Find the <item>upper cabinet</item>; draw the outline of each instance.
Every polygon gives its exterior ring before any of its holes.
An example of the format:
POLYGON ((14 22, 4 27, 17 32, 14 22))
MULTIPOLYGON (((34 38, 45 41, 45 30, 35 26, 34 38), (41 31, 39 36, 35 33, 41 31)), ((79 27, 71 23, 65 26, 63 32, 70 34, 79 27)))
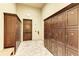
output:
POLYGON ((62 13, 56 16, 58 16, 57 28, 65 28, 67 23, 67 14, 68 13, 64 12, 62 13))
POLYGON ((77 26, 78 24, 78 18, 77 20, 78 16, 77 17, 78 13, 78 8, 76 7, 74 8, 73 8, 67 11, 67 20, 68 18, 67 22, 68 20, 67 25, 70 26, 77 26))

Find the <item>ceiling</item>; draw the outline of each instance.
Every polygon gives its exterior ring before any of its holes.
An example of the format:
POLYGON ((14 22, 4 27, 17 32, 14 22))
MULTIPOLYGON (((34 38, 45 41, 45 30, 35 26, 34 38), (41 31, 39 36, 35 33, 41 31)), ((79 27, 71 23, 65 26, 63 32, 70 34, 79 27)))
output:
POLYGON ((43 8, 46 3, 21 3, 25 5, 26 5, 37 8, 43 8))

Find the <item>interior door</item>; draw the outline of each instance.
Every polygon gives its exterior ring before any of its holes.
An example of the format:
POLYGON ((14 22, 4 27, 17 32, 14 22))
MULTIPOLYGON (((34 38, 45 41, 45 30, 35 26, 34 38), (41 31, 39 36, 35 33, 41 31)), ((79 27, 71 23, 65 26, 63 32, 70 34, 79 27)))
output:
POLYGON ((24 19, 23 22, 23 41, 32 40, 32 20, 26 19, 24 19))

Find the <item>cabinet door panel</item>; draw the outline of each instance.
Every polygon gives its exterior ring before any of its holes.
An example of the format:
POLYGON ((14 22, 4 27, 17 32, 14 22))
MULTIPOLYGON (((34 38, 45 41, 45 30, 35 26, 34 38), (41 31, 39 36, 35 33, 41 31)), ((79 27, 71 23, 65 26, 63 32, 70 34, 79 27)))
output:
POLYGON ((49 42, 49 50, 51 53, 52 49, 52 39, 50 39, 49 42))
POLYGON ((67 12, 68 16, 68 25, 70 26, 79 24, 76 22, 78 22, 77 17, 77 8, 73 9, 72 9, 67 12))
POLYGON ((57 29, 58 33, 57 41, 64 43, 65 43, 65 29, 57 29))
POLYGON ((68 56, 78 56, 78 52, 74 50, 73 50, 70 48, 66 48, 67 53, 65 54, 68 56))
POLYGON ((54 29, 54 40, 57 41, 58 37, 58 29, 54 29))
POLYGON ((67 29, 67 45, 72 47, 74 49, 78 49, 78 30, 76 29, 67 29))
POLYGON ((58 44, 57 44, 58 56, 65 56, 66 52, 65 54, 65 50, 66 50, 64 45, 58 44))
POLYGON ((51 51, 53 55, 57 56, 57 45, 56 41, 52 39, 52 46, 51 51))
POLYGON ((47 30, 48 34, 48 38, 51 38, 51 19, 52 18, 48 19, 47 24, 48 26, 47 28, 48 32, 47 30))
POLYGON ((54 16, 52 19, 52 24, 53 28, 56 28, 57 26, 57 19, 58 21, 57 16, 54 16))
POLYGON ((64 13, 62 13, 58 15, 57 27, 58 28, 65 28, 67 23, 67 15, 65 11, 64 13))
POLYGON ((15 47, 16 49, 16 30, 17 26, 16 23, 17 17, 12 14, 4 14, 4 48, 15 47))

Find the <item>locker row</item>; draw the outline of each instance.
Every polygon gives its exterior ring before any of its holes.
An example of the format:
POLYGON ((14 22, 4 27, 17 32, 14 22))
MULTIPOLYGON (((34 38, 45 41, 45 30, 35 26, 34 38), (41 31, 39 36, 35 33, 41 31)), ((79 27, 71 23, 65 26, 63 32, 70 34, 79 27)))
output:
POLYGON ((46 20, 44 22, 44 44, 47 49, 54 55, 58 56, 62 55, 60 56, 69 56, 76 55, 77 57, 78 53, 79 47, 78 48, 79 44, 78 45, 79 41, 78 43, 79 39, 78 37, 79 33, 79 28, 78 30, 79 24, 78 26, 79 22, 78 19, 79 21, 79 5, 77 5, 61 13, 54 16, 50 17, 46 20))

